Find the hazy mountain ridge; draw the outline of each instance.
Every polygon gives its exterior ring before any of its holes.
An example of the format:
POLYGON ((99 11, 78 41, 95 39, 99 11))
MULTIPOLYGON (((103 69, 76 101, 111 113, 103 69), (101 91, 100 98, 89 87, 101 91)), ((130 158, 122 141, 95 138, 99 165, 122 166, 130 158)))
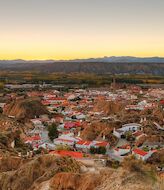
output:
POLYGON ((146 63, 153 62, 160 62, 164 63, 164 58, 162 57, 149 57, 143 58, 139 57, 123 56, 118 57, 114 56, 110 56, 112 57, 95 58, 83 59, 76 59, 71 61, 76 62, 76 61, 83 62, 146 62, 144 63, 148 62, 146 63))
POLYGON ((62 62, 138 62, 136 63, 140 62, 155 63, 157 62, 160 63, 164 63, 164 57, 140 57, 124 56, 117 56, 119 57, 113 56, 109 57, 105 56, 101 58, 96 58, 80 59, 64 60, 52 60, 54 59, 46 60, 25 60, 21 59, 11 60, 0 60, 0 64, 3 63, 45 63, 62 62))
POLYGON ((160 75, 164 75, 164 58, 157 57, 151 58, 147 58, 125 57, 105 57, 103 58, 97 58, 85 59, 60 61, 50 60, 34 60, 29 61, 21 60, 1 60, 0 63, 0 70, 3 71, 28 71, 53 72, 57 72, 70 73, 81 72, 88 73, 105 74, 109 73, 116 74, 145 74, 160 75))

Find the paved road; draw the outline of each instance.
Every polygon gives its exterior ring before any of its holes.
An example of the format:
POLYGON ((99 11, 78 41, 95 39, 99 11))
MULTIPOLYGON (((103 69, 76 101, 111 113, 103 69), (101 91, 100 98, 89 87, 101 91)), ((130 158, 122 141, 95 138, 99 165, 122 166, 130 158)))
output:
POLYGON ((48 143, 52 143, 49 138, 48 135, 48 131, 45 129, 43 129, 41 135, 41 139, 42 137, 43 142, 48 143))
POLYGON ((113 159, 120 162, 123 160, 123 157, 115 155, 113 150, 109 150, 108 152, 108 156, 113 159))
POLYGON ((119 139, 118 143, 116 144, 115 148, 118 147, 128 144, 128 141, 125 139, 119 139))

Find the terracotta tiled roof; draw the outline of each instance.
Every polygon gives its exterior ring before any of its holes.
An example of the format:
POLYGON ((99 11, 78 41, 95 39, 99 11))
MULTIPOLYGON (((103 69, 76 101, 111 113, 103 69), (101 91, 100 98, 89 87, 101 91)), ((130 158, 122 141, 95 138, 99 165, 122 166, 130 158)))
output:
POLYGON ((41 140, 41 137, 38 135, 31 137, 27 137, 25 138, 25 142, 28 141, 36 141, 41 140))
POLYGON ((135 149, 132 151, 136 154, 140 154, 138 155, 144 156, 148 154, 149 153, 144 151, 144 150, 139 149, 135 149))
POLYGON ((59 138, 55 140, 58 140, 56 141, 69 142, 75 142, 72 140, 59 138))
POLYGON ((143 132, 141 131, 137 131, 132 134, 136 137, 137 137, 143 134, 143 132))
POLYGON ((51 151, 50 154, 57 154, 61 156, 70 156, 74 158, 82 158, 83 156, 84 155, 80 152, 69 151, 63 150, 59 150, 61 151, 51 151))
POLYGON ((87 141, 81 140, 76 143, 79 145, 86 145, 86 146, 91 144, 91 141, 87 141))
POLYGON ((105 147, 110 143, 107 142, 100 142, 95 144, 97 145, 95 146, 105 147))

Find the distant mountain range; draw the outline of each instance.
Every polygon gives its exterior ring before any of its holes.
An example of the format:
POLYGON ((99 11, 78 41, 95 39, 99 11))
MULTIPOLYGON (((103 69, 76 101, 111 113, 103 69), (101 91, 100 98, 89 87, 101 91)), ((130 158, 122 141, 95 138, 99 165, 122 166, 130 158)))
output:
POLYGON ((117 56, 112 56, 110 57, 95 58, 81 59, 65 60, 34 60, 28 60, 30 61, 20 59, 14 60, 0 60, 0 64, 3 63, 25 63, 29 62, 38 63, 45 63, 62 62, 133 62, 140 63, 138 62, 145 63, 156 63, 156 62, 160 63, 164 63, 164 57, 140 57, 124 56, 115 57, 117 56))
POLYGON ((154 57, 144 58, 125 56, 127 57, 116 57, 112 56, 114 57, 92 58, 86 59, 64 60, 32 60, 28 61, 24 60, 0 60, 0 70, 3 71, 30 71, 51 72, 63 72, 65 73, 80 72, 88 73, 105 74, 109 73, 114 74, 142 74, 163 75, 164 77, 164 58, 162 57, 154 57))
POLYGON ((75 62, 79 61, 80 62, 146 62, 144 63, 148 62, 146 63, 151 62, 161 62, 159 63, 163 62, 164 64, 164 57, 153 57, 143 58, 137 57, 125 56, 117 57, 113 56, 111 57, 95 58, 83 59, 79 59, 71 60, 69 61, 75 62))

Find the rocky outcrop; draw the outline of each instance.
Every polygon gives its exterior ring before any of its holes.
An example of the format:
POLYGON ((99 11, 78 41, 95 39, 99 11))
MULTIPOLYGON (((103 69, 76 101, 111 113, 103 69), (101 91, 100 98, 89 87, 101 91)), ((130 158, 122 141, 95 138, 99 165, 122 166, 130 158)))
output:
POLYGON ((94 122, 84 128, 84 129, 81 133, 81 135, 82 139, 89 140, 94 140, 94 139, 98 140, 102 140, 102 137, 105 136, 106 140, 110 140, 110 143, 113 144, 115 143, 117 139, 116 137, 112 135, 112 132, 115 127, 117 127, 117 123, 114 122, 108 123, 97 121, 98 122, 94 122))
POLYGON ((12 190, 57 190, 126 190, 156 190, 154 189, 162 190, 164 186, 160 178, 155 174, 151 168, 140 161, 131 160, 131 162, 127 161, 120 167, 116 169, 108 168, 95 167, 93 171, 89 170, 83 171, 80 168, 82 163, 80 163, 68 157, 57 157, 53 155, 43 155, 39 157, 32 160, 23 160, 19 158, 15 159, 4 158, 3 162, 0 162, 0 166, 6 163, 6 167, 1 167, 0 180, 0 189, 3 190, 9 189, 12 190))
POLYGON ((43 106, 39 100, 40 99, 34 99, 29 98, 25 99, 21 99, 13 100, 11 103, 7 104, 4 110, 4 114, 10 116, 12 116, 18 119, 30 119, 35 117, 36 116, 42 115, 44 114, 48 114, 48 112, 44 106, 43 106))
POLYGON ((14 190, 33 190, 37 188, 42 182, 47 181, 53 177, 56 173, 63 172, 78 172, 80 171, 80 167, 78 163, 74 160, 70 158, 66 157, 60 158, 53 155, 43 155, 22 165, 17 169, 13 171, 4 172, 0 174, 0 189, 3 190, 11 189, 14 190))

